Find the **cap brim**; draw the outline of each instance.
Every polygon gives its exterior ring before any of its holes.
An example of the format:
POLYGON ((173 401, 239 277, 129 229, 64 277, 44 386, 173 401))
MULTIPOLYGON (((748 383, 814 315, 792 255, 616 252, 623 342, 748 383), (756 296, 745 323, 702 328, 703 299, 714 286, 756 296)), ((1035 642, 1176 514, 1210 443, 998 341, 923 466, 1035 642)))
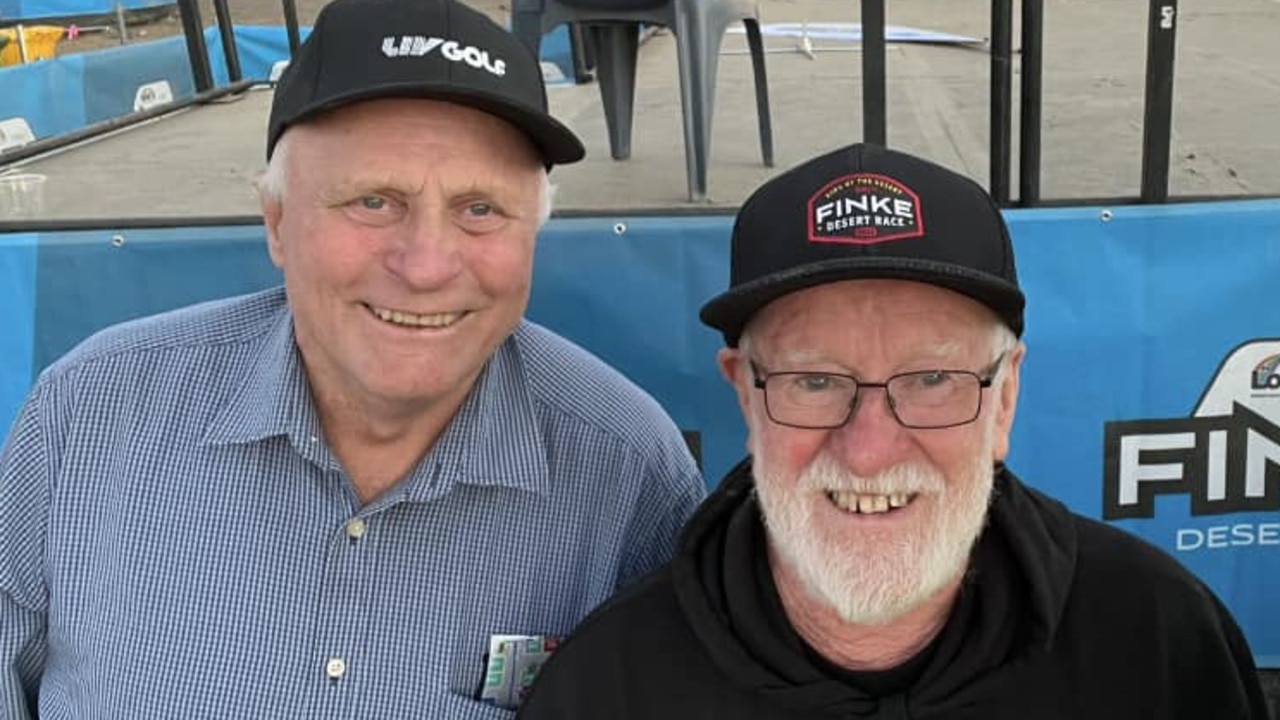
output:
POLYGON ((750 281, 714 297, 701 308, 700 315, 702 322, 722 332, 729 345, 736 345, 744 327, 753 315, 766 305, 784 295, 818 285, 845 280, 868 279, 896 279, 916 281, 941 286, 968 296, 988 306, 1007 322, 1017 336, 1022 334, 1022 313, 1025 303, 1024 294, 1015 286, 1002 279, 966 268, 946 263, 897 257, 893 258, 860 257, 827 260, 800 266, 750 281))
POLYGON ((276 137, 268 139, 272 148, 287 128, 325 112, 360 101, 387 98, 419 98, 445 100, 477 109, 504 119, 526 134, 534 144, 547 166, 569 164, 582 160, 586 151, 579 138, 567 127, 548 114, 536 109, 490 93, 437 83, 404 83, 379 86, 328 98, 323 102, 304 108, 278 129, 276 137))

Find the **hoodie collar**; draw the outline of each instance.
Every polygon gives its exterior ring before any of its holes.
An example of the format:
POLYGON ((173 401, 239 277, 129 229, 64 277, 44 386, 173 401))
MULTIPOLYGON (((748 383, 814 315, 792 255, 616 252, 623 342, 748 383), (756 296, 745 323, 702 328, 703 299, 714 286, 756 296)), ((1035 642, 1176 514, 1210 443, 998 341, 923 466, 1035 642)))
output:
MULTIPOLYGON (((1066 604, 1075 564, 1075 528, 1063 506, 1023 486, 1010 472, 999 467, 988 526, 976 549, 970 578, 962 592, 971 593, 961 621, 949 623, 935 644, 934 654, 906 699, 894 698, 917 708, 941 709, 964 701, 973 692, 983 692, 988 683, 973 683, 975 678, 1051 644, 1066 604)), ((771 580, 751 570, 764 544, 744 542, 746 523, 760 524, 749 458, 734 468, 686 527, 672 569, 677 597, 697 637, 714 662, 746 690, 766 696, 771 702, 794 710, 839 712, 855 717, 873 714, 880 702, 807 661, 803 645, 760 634, 754 614, 764 612, 768 592, 776 593, 771 580)))

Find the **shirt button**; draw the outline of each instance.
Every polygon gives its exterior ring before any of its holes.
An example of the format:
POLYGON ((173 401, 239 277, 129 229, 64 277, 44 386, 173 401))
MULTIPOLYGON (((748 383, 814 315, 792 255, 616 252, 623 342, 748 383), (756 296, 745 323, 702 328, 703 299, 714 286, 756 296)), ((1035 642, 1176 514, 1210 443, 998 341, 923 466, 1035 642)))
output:
POLYGON ((357 517, 348 521, 345 527, 346 534, 353 540, 359 540, 364 536, 367 530, 367 526, 364 520, 357 517))
POLYGON ((328 677, 333 680, 340 679, 345 673, 347 669, 345 661, 341 658, 335 657, 327 661, 325 667, 325 672, 328 677))

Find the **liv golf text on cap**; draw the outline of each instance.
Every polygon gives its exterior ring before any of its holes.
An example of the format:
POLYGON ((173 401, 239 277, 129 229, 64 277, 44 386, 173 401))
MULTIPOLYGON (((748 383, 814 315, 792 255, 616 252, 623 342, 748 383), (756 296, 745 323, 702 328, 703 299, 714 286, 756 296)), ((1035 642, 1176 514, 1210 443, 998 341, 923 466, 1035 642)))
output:
POLYGON ((746 322, 766 304, 788 293, 825 283, 855 279, 888 278, 930 283, 962 293, 990 307, 1019 337, 1023 331, 1024 297, 1018 286, 1012 245, 1004 219, 990 196, 974 181, 928 161, 873 145, 850 146, 811 160, 768 181, 747 199, 737 216, 732 234, 730 288, 704 305, 699 315, 704 323, 721 331, 730 346, 736 346, 746 322))
POLYGON ((267 157, 271 155, 283 132, 290 126, 336 108, 363 100, 398 97, 417 97, 443 100, 469 106, 505 119, 526 134, 537 147, 547 166, 576 162, 584 156, 583 145, 573 132, 550 116, 539 62, 515 37, 482 13, 454 0, 336 0, 322 8, 311 32, 282 76, 275 92, 269 123, 267 157))

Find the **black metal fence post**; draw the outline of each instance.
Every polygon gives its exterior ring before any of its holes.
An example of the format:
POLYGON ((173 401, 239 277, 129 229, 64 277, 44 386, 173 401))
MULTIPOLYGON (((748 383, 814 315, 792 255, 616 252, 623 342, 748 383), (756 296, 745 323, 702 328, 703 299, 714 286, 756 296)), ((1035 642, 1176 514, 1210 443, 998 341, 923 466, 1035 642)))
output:
POLYGON ((203 24, 197 0, 177 0, 180 13, 196 93, 208 91, 214 86, 212 73, 203 32, 203 24))
POLYGON ((282 5, 286 28, 287 39, 290 52, 290 58, 296 57, 297 52, 300 45, 300 35, 296 4, 295 0, 282 0, 282 5))
POLYGON ((1141 198, 1143 202, 1154 203, 1167 201, 1170 159, 1175 45, 1177 18, 1177 0, 1151 0, 1149 6, 1144 118, 1143 127, 1141 198))
POLYGON ((1043 97, 1043 36, 1044 0, 1022 0, 1021 78, 1019 128, 1019 205, 1032 207, 1040 201, 1042 105, 1043 97))
POLYGON ((238 51, 235 41, 233 23, 226 0, 214 0, 214 6, 230 82, 236 82, 242 79, 242 72, 239 60, 238 51))
POLYGON ((885 146, 887 139, 886 102, 886 62, 885 11, 884 0, 861 0, 863 123, 863 142, 885 146))
POLYGON ((1012 45, 1013 5, 1012 0, 991 0, 990 95, 990 159, 989 192, 1000 206, 1008 205, 1010 197, 1010 179, 1012 88, 1012 45))

